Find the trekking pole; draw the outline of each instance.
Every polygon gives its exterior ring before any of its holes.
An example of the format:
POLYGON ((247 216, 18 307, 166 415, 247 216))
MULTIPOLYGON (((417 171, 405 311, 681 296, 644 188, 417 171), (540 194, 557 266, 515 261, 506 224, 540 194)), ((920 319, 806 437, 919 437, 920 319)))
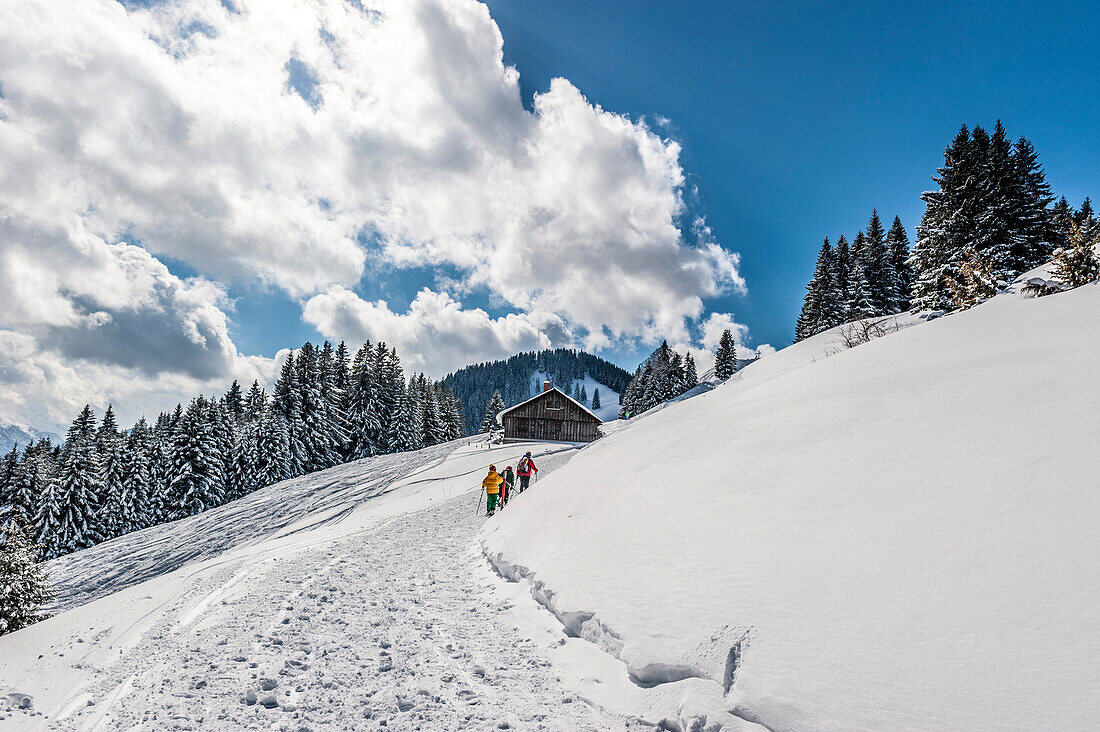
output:
POLYGON ((475 515, 479 515, 480 514, 480 510, 481 500, 484 495, 484 489, 483 491, 479 493, 479 500, 476 511, 475 510, 475 515))

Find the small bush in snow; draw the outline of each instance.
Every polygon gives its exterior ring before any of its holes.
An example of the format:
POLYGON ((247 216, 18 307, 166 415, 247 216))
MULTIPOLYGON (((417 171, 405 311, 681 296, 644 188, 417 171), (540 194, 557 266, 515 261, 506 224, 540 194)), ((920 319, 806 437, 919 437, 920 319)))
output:
POLYGON ((879 319, 863 318, 847 324, 840 328, 840 344, 844 349, 849 349, 896 331, 898 327, 895 320, 891 318, 883 318, 879 319))
POLYGON ((1100 241, 1100 225, 1095 222, 1087 222, 1083 226, 1071 221, 1069 235, 1066 245, 1057 249, 1053 256, 1051 274, 1069 290, 1100 279, 1100 261, 1095 250, 1100 241))
POLYGON ((1041 278, 1030 278, 1021 288, 1021 293, 1026 297, 1040 297, 1064 291, 1065 288, 1058 283, 1053 281, 1048 281, 1041 278))

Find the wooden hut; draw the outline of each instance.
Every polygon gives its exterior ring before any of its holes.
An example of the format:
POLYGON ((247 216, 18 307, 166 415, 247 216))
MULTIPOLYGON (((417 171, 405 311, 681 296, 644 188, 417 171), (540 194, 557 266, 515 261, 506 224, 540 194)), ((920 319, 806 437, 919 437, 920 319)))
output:
POLYGON ((594 413, 559 389, 551 387, 546 382, 543 392, 532 398, 499 413, 499 418, 504 429, 504 441, 524 441, 537 440, 579 442, 591 442, 598 438, 598 427, 602 422, 594 413))

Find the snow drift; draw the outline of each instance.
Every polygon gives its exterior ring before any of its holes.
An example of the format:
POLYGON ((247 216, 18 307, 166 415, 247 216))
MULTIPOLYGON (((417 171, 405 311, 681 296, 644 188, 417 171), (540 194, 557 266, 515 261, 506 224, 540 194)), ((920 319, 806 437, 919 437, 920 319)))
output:
POLYGON ((1100 285, 1037 300, 1008 293, 972 310, 909 327, 851 350, 836 350, 837 334, 829 331, 761 360, 716 389, 634 421, 588 448, 513 504, 504 520, 488 522, 482 533, 483 550, 503 574, 531 582, 534 593, 573 632, 621 659, 639 687, 658 687, 705 678, 721 711, 777 729, 1084 729, 1093 725, 1100 682, 1099 650, 1096 459, 1100 452, 1100 397, 1096 383, 1100 343, 1100 285))

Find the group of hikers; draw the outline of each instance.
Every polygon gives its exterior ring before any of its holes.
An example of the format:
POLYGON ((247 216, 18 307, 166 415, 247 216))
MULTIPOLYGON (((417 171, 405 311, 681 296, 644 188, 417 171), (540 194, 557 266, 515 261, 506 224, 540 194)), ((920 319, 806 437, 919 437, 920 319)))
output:
POLYGON ((487 515, 492 516, 498 508, 503 508, 511 497, 516 486, 516 481, 518 476, 518 492, 521 493, 528 488, 532 474, 539 472, 528 450, 518 463, 515 470, 511 466, 507 466, 502 472, 498 473, 495 465, 490 464, 489 471, 482 484, 486 495, 487 515))

